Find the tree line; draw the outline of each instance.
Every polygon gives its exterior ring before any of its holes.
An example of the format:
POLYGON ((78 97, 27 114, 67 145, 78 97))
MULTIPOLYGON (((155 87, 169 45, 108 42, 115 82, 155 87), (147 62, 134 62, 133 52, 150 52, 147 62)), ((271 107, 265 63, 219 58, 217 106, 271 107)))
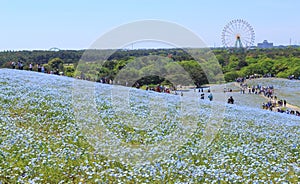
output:
POLYGON ((164 83, 172 83, 171 80, 182 83, 192 80, 192 83, 198 87, 209 82, 217 82, 232 81, 239 77, 249 76, 255 74, 272 76, 284 78, 293 75, 297 78, 300 76, 300 48, 291 48, 261 49, 256 49, 244 51, 236 51, 219 48, 215 49, 149 49, 127 50, 71 50, 49 51, 6 51, 0 52, 0 66, 3 68, 11 68, 11 62, 23 62, 26 68, 31 63, 35 65, 43 65, 49 70, 57 69, 69 76, 87 79, 90 80, 99 81, 104 78, 111 80, 118 78, 121 82, 127 78, 136 79, 140 85, 144 85, 164 83), (159 61, 160 65, 156 65, 159 61))

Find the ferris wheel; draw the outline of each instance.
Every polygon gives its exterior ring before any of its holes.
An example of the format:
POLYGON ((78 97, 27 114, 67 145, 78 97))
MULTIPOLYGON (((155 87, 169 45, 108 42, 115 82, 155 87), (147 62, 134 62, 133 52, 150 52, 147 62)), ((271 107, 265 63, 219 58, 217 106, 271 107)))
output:
POLYGON ((230 48, 248 48, 252 46, 253 46, 255 38, 255 33, 252 27, 249 23, 244 20, 240 19, 236 19, 229 22, 224 28, 222 32, 222 42, 225 47, 230 48))

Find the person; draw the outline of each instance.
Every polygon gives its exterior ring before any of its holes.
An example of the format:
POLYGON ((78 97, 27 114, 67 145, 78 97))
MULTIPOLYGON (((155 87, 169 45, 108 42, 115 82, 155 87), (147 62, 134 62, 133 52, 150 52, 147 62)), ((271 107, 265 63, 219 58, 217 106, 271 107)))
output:
POLYGON ((158 85, 157 84, 156 89, 155 91, 158 92, 162 92, 160 90, 160 86, 158 85))
POLYGON ((232 96, 231 95, 229 99, 228 97, 228 103, 230 104, 234 104, 234 100, 232 96))
POLYGON ((213 100, 213 96, 211 92, 208 96, 208 98, 211 102, 213 100))
POLYGON ((16 64, 13 60, 11 64, 13 70, 14 69, 15 69, 16 64))
POLYGON ((181 92, 181 96, 183 96, 183 92, 181 92))
POLYGON ((201 95, 200 99, 202 99, 203 101, 204 97, 204 93, 201 93, 201 95))
POLYGON ((283 104, 285 108, 287 103, 286 101, 287 100, 283 100, 283 104))
POLYGON ((264 104, 263 102, 262 107, 263 109, 267 109, 265 102, 264 104))
POLYGON ((23 66, 24 67, 22 60, 19 65, 19 69, 22 70, 23 70, 23 66))
POLYGON ((41 72, 44 73, 45 73, 45 67, 43 65, 41 68, 41 72))
POLYGON ((19 71, 21 68, 21 62, 19 60, 17 64, 18 66, 19 71))
POLYGON ((32 71, 33 66, 31 62, 29 65, 29 70, 32 71))
MULTIPOLYGON (((57 69, 55 69, 54 73, 55 75, 59 75, 59 70, 57 69)), ((40 67, 40 71, 41 73, 41 69, 40 67)))
POLYGON ((37 64, 38 72, 41 72, 41 65, 39 63, 37 64))

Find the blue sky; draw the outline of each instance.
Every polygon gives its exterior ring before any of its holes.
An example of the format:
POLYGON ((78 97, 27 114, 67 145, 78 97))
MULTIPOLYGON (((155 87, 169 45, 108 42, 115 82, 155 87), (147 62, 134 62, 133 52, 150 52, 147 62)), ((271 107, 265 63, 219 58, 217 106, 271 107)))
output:
POLYGON ((105 33, 121 25, 135 21, 147 19, 154 19, 173 22, 185 27, 195 33, 201 38, 210 46, 221 46, 221 33, 224 26, 232 19, 243 19, 250 23, 255 31, 255 44, 266 39, 276 45, 288 45, 291 39, 293 44, 300 44, 300 4, 300 0, 228 0, 224 1, 210 0, 206 1, 198 0, 160 0, 111 0, 107 1, 95 0, 78 1, 74 0, 0 0, 0 7, 1 26, 0 33, 0 50, 29 50, 38 49, 47 50, 52 47, 57 47, 63 49, 82 49, 87 48, 98 38, 105 33))

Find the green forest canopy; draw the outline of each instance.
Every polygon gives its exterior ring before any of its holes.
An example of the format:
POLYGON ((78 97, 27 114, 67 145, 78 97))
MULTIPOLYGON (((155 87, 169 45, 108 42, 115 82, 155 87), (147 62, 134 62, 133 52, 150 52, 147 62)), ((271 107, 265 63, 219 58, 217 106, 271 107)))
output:
POLYGON ((176 79, 176 81, 187 81, 186 77, 179 72, 178 68, 182 68, 189 74, 189 78, 192 79, 194 84, 198 86, 211 82, 232 81, 239 77, 243 77, 255 74, 263 75, 270 74, 277 77, 286 78, 291 75, 300 76, 300 49, 289 47, 288 48, 264 49, 258 49, 248 50, 244 52, 234 52, 224 49, 192 49, 192 55, 185 49, 151 49, 129 50, 101 50, 71 50, 49 51, 8 51, 0 52, 0 66, 3 68, 10 68, 12 61, 16 62, 20 61, 24 63, 24 69, 28 69, 29 63, 44 65, 46 69, 50 70, 54 60, 58 61, 66 67, 57 67, 68 76, 81 77, 87 79, 96 81, 105 78, 113 80, 120 75, 120 71, 123 70, 122 74, 126 76, 140 77, 139 81, 142 85, 149 84, 158 84, 164 81, 171 81, 168 79, 176 79), (132 67, 128 69, 129 64, 138 61, 143 65, 132 67), (159 62, 163 63, 163 68, 154 63, 159 62), (194 54, 202 56, 199 58, 193 58, 194 54), (220 74, 219 67, 224 76, 220 74))

